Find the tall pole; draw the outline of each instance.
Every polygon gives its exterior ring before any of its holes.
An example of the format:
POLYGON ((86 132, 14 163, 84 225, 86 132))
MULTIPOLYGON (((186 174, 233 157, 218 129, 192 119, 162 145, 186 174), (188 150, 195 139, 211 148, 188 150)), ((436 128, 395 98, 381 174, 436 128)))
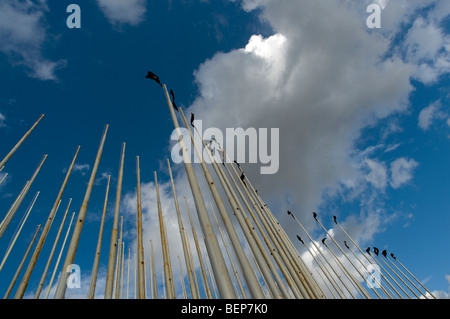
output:
POLYGON ((120 236, 119 235, 118 246, 118 250, 116 262, 116 274, 115 287, 114 298, 119 300, 120 284, 121 262, 122 252, 122 245, 123 225, 123 216, 121 216, 120 236))
POLYGON ((7 252, 6 252, 4 257, 0 266, 0 271, 1 271, 9 255, 17 240, 18 236, 19 236, 24 225, 40 193, 40 191, 39 190, 36 194, 27 210, 26 214, 23 220, 19 229, 15 235, 15 236, 12 242, 8 248, 7 252))
POLYGON ((116 194, 114 214, 113 227, 111 235, 110 247, 109 254, 107 274, 106 282, 105 287, 105 299, 112 299, 114 286, 115 261, 116 257, 117 249, 118 231, 119 219, 120 206, 122 185, 123 177, 123 171, 125 152, 125 143, 122 143, 121 155, 120 160, 118 177, 116 194))
POLYGON ((393 253, 392 255, 391 253, 391 257, 393 257, 404 269, 405 270, 423 287, 435 300, 437 298, 421 283, 407 268, 399 261, 397 257, 394 257, 393 253))
POLYGON ((207 278, 203 261, 203 259, 199 244, 198 239, 193 221, 191 215, 188 203, 186 197, 184 197, 188 213, 194 240, 200 265, 202 274, 202 279, 204 283, 205 287, 205 294, 208 299, 212 299, 212 295, 207 278))
POLYGON ((154 175, 155 183, 157 198, 158 218, 159 216, 160 229, 161 241, 163 257, 164 267, 165 282, 167 293, 167 299, 175 299, 174 283, 173 281, 172 270, 169 251, 168 246, 165 223, 163 218, 160 197, 159 188, 157 178, 157 174, 155 170, 154 175))
POLYGON ((31 181, 27 181, 19 194, 16 198, 4 218, 0 224, 0 237, 1 239, 3 232, 7 229, 3 227, 5 226, 3 225, 9 224, 11 215, 12 213, 16 208, 17 203, 20 201, 23 195, 26 191, 30 182, 31 181))
POLYGON ((127 288, 126 299, 129 299, 129 287, 130 273, 130 269, 131 253, 131 248, 129 248, 128 260, 127 275, 127 288))
MULTIPOLYGON (((241 245, 235 229, 223 203, 222 199, 211 174, 208 169, 205 162, 202 158, 202 154, 195 140, 194 136, 181 108, 179 108, 187 130, 188 130, 192 141, 192 143, 199 158, 204 175, 224 224, 226 230, 229 236, 231 243, 236 254, 237 259, 242 270, 250 292, 254 299, 263 299, 265 296, 260 284, 251 268, 249 261, 241 245)), ((242 210, 235 199, 230 190, 219 170, 217 163, 212 158, 207 147, 206 149, 207 153, 226 194, 233 211, 236 216, 241 227, 246 237, 254 249, 258 249, 256 242, 246 224, 241 213, 242 210)), ((202 142, 206 147, 206 145, 202 138, 202 142)))
POLYGON ((156 299, 158 299, 157 290, 156 269, 155 264, 154 252, 153 248, 153 244, 152 240, 150 240, 151 248, 152 267, 152 271, 153 285, 152 289, 153 291, 153 297, 156 299))
POLYGON ((40 117, 26 133, 11 150, 0 163, 0 169, 3 168, 4 165, 11 157, 21 145, 27 138, 35 128, 44 116, 46 114, 42 114, 40 117))
POLYGON ((174 108, 172 104, 165 84, 162 85, 174 126, 177 134, 180 147, 183 150, 182 155, 185 168, 194 200, 201 228, 205 237, 205 243, 208 254, 210 257, 215 278, 217 278, 217 284, 220 296, 223 299, 232 299, 236 297, 231 279, 228 272, 225 261, 220 248, 217 238, 212 230, 210 218, 209 218, 204 200, 191 162, 186 147, 175 113, 174 108))
POLYGON ((39 299, 42 289, 44 285, 47 274, 55 251, 61 234, 72 200, 72 198, 70 198, 62 220, 55 239, 54 243, 47 261, 47 263, 42 274, 38 287, 35 294, 34 299, 39 299))
POLYGON ((9 296, 14 286, 21 271, 29 253, 32 247, 41 225, 38 225, 33 237, 23 257, 9 286, 7 291, 4 296, 4 299, 7 299, 9 296))
POLYGON ((38 166, 34 172, 31 178, 24 188, 23 191, 16 202, 15 202, 13 206, 10 210, 7 215, 2 222, 0 228, 0 238, 2 237, 5 231, 9 225, 11 221, 27 194, 30 188, 38 174, 48 155, 44 155, 38 166))
POLYGON ((6 178, 8 174, 9 173, 5 173, 0 181, 0 186, 6 178))
POLYGON ((109 125, 106 125, 104 131, 97 154, 96 158, 88 185, 82 205, 78 215, 76 223, 74 229, 71 241, 69 245, 66 257, 60 279, 58 283, 57 289, 55 295, 55 299, 64 299, 65 294, 67 287, 66 281, 69 276, 69 272, 66 271, 69 265, 73 264, 75 257, 76 252, 81 233, 84 223, 89 201, 101 157, 105 140, 109 125))
POLYGON ((56 262, 54 268, 47 290, 46 294, 45 299, 48 299, 49 294, 52 287, 53 282, 59 265, 60 260, 62 256, 67 239, 70 232, 71 227, 75 214, 75 212, 73 212, 69 225, 67 229, 65 237, 63 242, 56 262))
POLYGON ((139 156, 136 157, 137 185, 137 247, 138 269, 138 299, 145 299, 145 290, 144 257, 143 239, 142 218, 142 213, 141 194, 140 175, 139 156))
POLYGON ((184 299, 187 299, 187 295, 186 288, 184 280, 184 278, 182 266, 180 257, 179 255, 177 256, 178 258, 180 270, 180 278, 182 286, 183 294, 184 299))
POLYGON ((29 278, 30 278, 47 236, 48 234, 58 207, 66 186, 74 165, 80 149, 79 145, 75 154, 73 158, 61 187, 51 211, 50 212, 41 234, 26 271, 21 283, 16 292, 15 299, 21 299, 23 296, 28 285, 29 278))
POLYGON ((171 181, 172 190, 174 198, 175 205, 178 221, 179 229, 182 245, 188 276, 191 294, 191 299, 198 299, 197 290, 196 292, 195 286, 192 269, 187 246, 185 233, 184 226, 182 220, 180 211, 179 204, 176 192, 169 159, 167 159, 167 163, 170 177, 171 181))
POLYGON ((92 271, 90 285, 88 295, 88 299, 93 299, 95 295, 96 284, 98 272, 102 242, 103 232, 107 206, 109 193, 111 175, 108 175, 108 178, 104 203, 100 227, 98 238, 92 271))

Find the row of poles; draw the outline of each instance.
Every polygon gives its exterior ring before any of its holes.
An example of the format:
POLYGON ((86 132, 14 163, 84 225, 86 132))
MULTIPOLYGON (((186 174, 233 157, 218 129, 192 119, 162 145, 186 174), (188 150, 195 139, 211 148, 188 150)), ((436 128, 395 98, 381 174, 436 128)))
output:
MULTIPOLYGON (((185 229, 169 160, 167 164, 185 265, 188 285, 185 284, 181 260, 178 256, 184 298, 222 298, 226 299, 243 298, 262 299, 266 298, 283 299, 358 298, 373 298, 361 283, 365 278, 361 269, 368 271, 366 264, 345 244, 354 257, 353 261, 325 228, 314 213, 314 217, 353 268, 344 265, 329 246, 322 240, 323 247, 319 247, 293 213, 288 212, 298 223, 311 242, 307 245, 301 237, 296 236, 304 245, 318 267, 308 267, 293 243, 270 209, 264 202, 238 163, 232 161, 221 145, 218 154, 201 137, 191 118, 191 126, 187 121, 182 109, 175 105, 173 91, 171 100, 165 84, 161 84, 156 76, 150 72, 162 87, 176 132, 206 251, 206 259, 203 255, 186 196, 184 197, 201 271, 203 294, 200 288, 188 233, 185 229), (200 165, 213 201, 208 209, 195 171, 190 159, 190 150, 187 146, 180 128, 175 110, 179 112, 195 152, 200 159, 205 155, 209 158, 210 168, 202 159, 200 165), (216 227, 220 235, 223 249, 214 229, 210 216, 214 216, 216 227), (237 224, 230 219, 233 214, 236 218, 237 224), (330 254, 324 255, 324 246, 330 254), (228 202, 228 209, 225 203, 225 197, 228 202), (200 146, 196 137, 200 137, 200 146)), ((122 143, 118 175, 104 296, 105 299, 121 298, 124 292, 125 244, 123 237, 123 218, 120 213, 123 174, 126 144, 122 143)), ((65 298, 70 269, 74 262, 90 199, 109 126, 105 125, 100 143, 82 204, 77 217, 73 213, 45 295, 48 298, 73 223, 73 229, 54 296, 55 300, 65 298)), ((387 271, 368 250, 365 254, 334 218, 335 222, 361 254, 371 265, 375 261, 382 269, 382 280, 372 275, 379 288, 371 288, 376 297, 383 298, 380 292, 389 298, 412 296, 405 292, 405 287, 418 298, 426 295, 417 286, 418 284, 434 297, 391 253, 392 258, 408 273, 410 278, 382 253, 397 270, 393 269, 385 260, 381 259, 391 271, 387 271), (391 274, 403 282, 403 288, 391 274), (397 288, 403 291, 404 295, 399 294, 397 288)), ((136 213, 135 297, 141 299, 148 298, 147 281, 150 280, 150 294, 153 299, 158 297, 157 279, 152 241, 150 241, 151 255, 149 259, 150 273, 146 274, 144 250, 142 204, 139 155, 136 159, 137 188, 136 213)), ((4 297, 9 297, 40 230, 40 235, 22 279, 13 298, 23 298, 31 276, 50 230, 80 149, 78 146, 55 201, 44 226, 38 225, 33 237, 4 297)), ((163 267, 164 296, 169 299, 177 298, 167 230, 163 213, 157 176, 154 172, 163 267)), ((111 176, 109 174, 87 299, 94 298, 98 273, 111 176)), ((48 156, 44 155, 33 175, 25 185, 0 225, 0 240, 48 156)), ((34 297, 40 298, 71 204, 70 198, 34 297)), ((39 194, 37 191, 0 266, 1 271, 39 194)), ((0 170, 42 119, 43 114, 0 164, 0 170)), ((129 295, 129 284, 131 253, 130 247, 128 251, 127 298, 129 295)))

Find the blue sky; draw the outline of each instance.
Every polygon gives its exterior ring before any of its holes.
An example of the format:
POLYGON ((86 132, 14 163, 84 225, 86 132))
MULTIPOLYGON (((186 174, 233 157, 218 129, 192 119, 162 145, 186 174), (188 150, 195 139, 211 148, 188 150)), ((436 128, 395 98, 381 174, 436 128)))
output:
MULTIPOLYGON (((0 257, 7 248, 29 203, 37 191, 41 193, 16 245, 0 274, 0 294, 4 293, 37 225, 45 222, 77 146, 82 145, 76 166, 63 197, 60 209, 30 281, 28 298, 34 293, 68 199, 73 198, 70 212, 79 212, 104 125, 110 124, 105 146, 75 262, 81 266, 83 283, 89 282, 108 173, 112 178, 100 269, 100 284, 105 277, 121 143, 126 142, 125 172, 121 212, 125 220, 125 241, 133 250, 135 243, 136 156, 140 155, 146 239, 159 240, 154 193, 153 171, 158 171, 170 231, 178 235, 165 159, 170 156, 172 124, 163 94, 155 83, 144 78, 148 70, 152 70, 175 92, 177 104, 203 121, 203 127, 229 128, 233 127, 280 128, 280 169, 273 175, 260 174, 260 164, 245 164, 246 172, 293 239, 299 230, 284 212, 292 210, 318 240, 324 236, 310 214, 316 210, 327 229, 333 227, 332 216, 336 215, 363 247, 374 246, 394 252, 431 291, 448 298, 449 292, 450 259, 447 253, 450 205, 448 200, 450 147, 449 77, 450 65, 450 5, 445 1, 370 1, 352 2, 252 0, 188 1, 78 1, 0 1, 0 158, 4 157, 41 114, 47 114, 0 174, 9 174, 0 188, 0 219, 3 217, 44 154, 49 157, 0 243, 0 257), (368 29, 366 8, 371 2, 381 4, 381 29, 368 29), (81 7, 81 29, 68 29, 66 8, 72 2, 81 7)), ((191 197, 182 166, 173 164, 179 196, 191 197)), ((173 267, 178 270, 177 247, 171 250, 173 267)), ((301 253, 307 258, 303 247, 298 246, 301 253)))

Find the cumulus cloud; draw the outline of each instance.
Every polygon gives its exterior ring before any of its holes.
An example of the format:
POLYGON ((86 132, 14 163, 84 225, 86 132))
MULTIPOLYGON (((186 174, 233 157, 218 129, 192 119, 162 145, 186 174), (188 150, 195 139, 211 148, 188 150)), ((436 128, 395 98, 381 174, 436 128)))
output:
POLYGON ((99 7, 112 25, 118 26, 128 24, 133 26, 137 25, 143 21, 145 16, 146 10, 146 0, 129 0, 125 1, 121 0, 96 0, 99 7))
POLYGON ((54 61, 45 58, 42 53, 42 48, 47 38, 47 31, 44 14, 48 9, 45 1, 34 2, 30 1, 22 1, 8 2, 2 1, 0 4, 0 36, 2 40, 0 43, 0 51, 7 55, 13 64, 18 65, 23 65, 30 70, 29 76, 42 80, 57 80, 56 70, 65 66, 66 62, 64 60, 54 61))
POLYGON ((391 178, 390 185, 394 188, 398 188, 407 183, 410 182, 413 177, 412 173, 414 169, 419 165, 415 160, 411 159, 403 158, 399 158, 391 163, 391 178))
POLYGON ((435 120, 445 120, 448 116, 446 113, 441 110, 442 106, 440 101, 437 101, 432 103, 421 111, 418 118, 418 125, 421 129, 425 131, 429 130, 435 120))

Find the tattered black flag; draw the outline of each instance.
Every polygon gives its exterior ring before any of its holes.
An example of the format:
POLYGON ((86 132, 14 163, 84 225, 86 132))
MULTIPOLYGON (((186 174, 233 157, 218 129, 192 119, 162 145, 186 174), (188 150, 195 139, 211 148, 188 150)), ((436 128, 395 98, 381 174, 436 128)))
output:
POLYGON ((317 213, 313 212, 313 216, 316 221, 317 221, 317 213))
POLYGON ((175 97, 174 93, 172 89, 170 89, 170 94, 172 97, 172 104, 176 111, 177 110, 179 113, 179 110, 175 103, 175 97))
POLYGON ((322 243, 326 246, 325 242, 326 238, 326 237, 322 239, 322 243))
POLYGON ((395 259, 396 261, 396 258, 393 253, 390 253, 391 257, 395 259))
POLYGON ((234 159, 234 164, 235 162, 240 170, 240 164, 235 160, 234 159))
POLYGON ((194 121, 195 116, 193 115, 195 114, 191 113, 191 118, 190 122, 192 127, 195 127, 193 123, 194 121))
POLYGON ((348 246, 346 241, 344 241, 344 244, 348 250, 349 248, 350 250, 349 246, 348 246))
POLYGON ((302 242, 302 244, 306 245, 305 244, 304 241, 302 239, 302 238, 297 235, 298 240, 301 242, 302 242))
POLYGON ((240 178, 243 183, 245 187, 246 185, 245 181, 244 183, 245 175, 242 171, 242 173, 240 177, 240 178))
POLYGON ((387 252, 388 251, 384 250, 380 253, 386 258, 387 258, 387 252))
POLYGON ((379 251, 378 248, 374 247, 373 248, 374 253, 378 256, 379 251))
POLYGON ((147 73, 146 78, 151 79, 155 81, 162 87, 162 85, 160 81, 159 77, 150 71, 148 71, 148 75, 147 73))
POLYGON ((333 216, 333 219, 336 224, 337 224, 336 216, 333 216))
POLYGON ((366 251, 370 256, 370 248, 369 246, 366 250, 366 251))

